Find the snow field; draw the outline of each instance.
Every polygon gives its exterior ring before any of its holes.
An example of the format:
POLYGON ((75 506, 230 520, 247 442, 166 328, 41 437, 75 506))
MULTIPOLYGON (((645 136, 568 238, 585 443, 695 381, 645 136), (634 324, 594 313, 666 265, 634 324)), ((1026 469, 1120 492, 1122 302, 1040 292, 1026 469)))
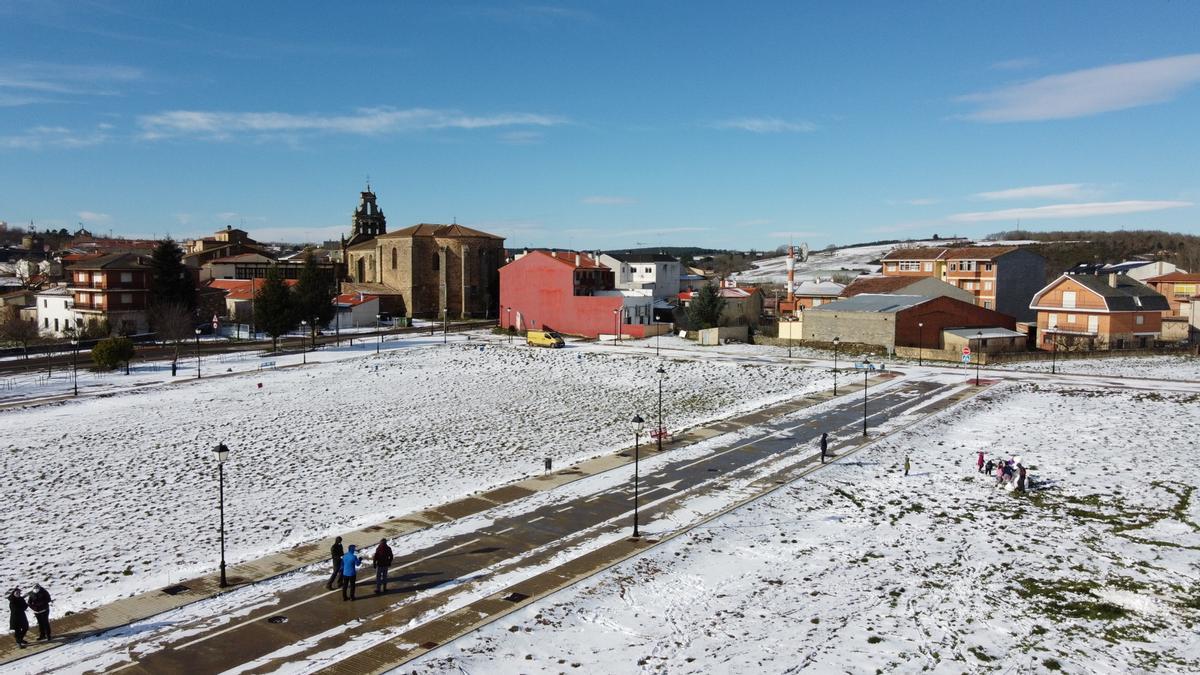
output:
POLYGON ((1193 451, 1200 428, 1200 400, 1195 395, 1119 392, 1006 384, 895 435, 781 490, 446 647, 406 667, 406 672, 608 672, 936 672, 1185 672, 1200 669, 1200 644, 1195 625, 1200 618, 1200 506, 1192 496, 1200 478, 1193 451), (1021 455, 1040 488, 1026 495, 1002 490, 974 468, 977 450, 997 456, 1021 455), (906 455, 914 462, 910 476, 903 478, 901 466, 906 455))
MULTIPOLYGON (((1165 356, 1121 356, 1085 359, 1057 359, 1056 372, 1063 373, 1102 376, 1200 381, 1200 358, 1183 355, 1169 355, 1165 356)), ((1049 373, 1053 364, 1048 354, 1046 360, 999 365, 999 369, 1029 372, 1049 373)))
MULTIPOLYGON (((226 558, 231 564, 451 500, 540 471, 543 456, 552 456, 557 468, 628 444, 628 419, 636 413, 653 420, 657 390, 653 356, 567 349, 551 350, 455 344, 405 348, 301 368, 198 381, 192 385, 150 389, 0 412, 0 475, 15 489, 6 529, 2 585, 44 583, 56 597, 55 614, 73 611, 215 570, 217 555, 217 484, 212 446, 222 441, 232 450, 225 471, 226 558)), ((671 429, 787 398, 824 385, 828 374, 817 370, 665 359, 664 422, 671 429)))

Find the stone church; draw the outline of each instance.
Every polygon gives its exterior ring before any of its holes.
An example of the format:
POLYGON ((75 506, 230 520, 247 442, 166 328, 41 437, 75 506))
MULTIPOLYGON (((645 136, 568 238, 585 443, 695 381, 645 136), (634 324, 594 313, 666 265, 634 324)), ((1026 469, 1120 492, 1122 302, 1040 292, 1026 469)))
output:
POLYGON ((351 236, 341 239, 346 278, 342 284, 342 293, 364 292, 380 296, 381 308, 395 316, 441 318, 443 309, 450 318, 496 318, 499 295, 499 269, 504 259, 504 238, 456 224, 420 224, 388 233, 385 216, 368 184, 353 215, 351 236))

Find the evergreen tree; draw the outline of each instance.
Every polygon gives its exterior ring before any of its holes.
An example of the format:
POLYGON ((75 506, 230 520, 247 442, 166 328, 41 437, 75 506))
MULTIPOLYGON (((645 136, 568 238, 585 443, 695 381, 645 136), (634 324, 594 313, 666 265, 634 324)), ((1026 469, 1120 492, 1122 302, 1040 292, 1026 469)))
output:
POLYGON ((183 252, 176 243, 169 237, 160 242, 155 248, 151 256, 152 278, 151 305, 156 306, 175 304, 183 306, 190 312, 196 308, 196 295, 191 273, 183 262, 183 252))
POLYGON ((277 350, 278 337, 298 327, 300 319, 297 315, 293 293, 284 283, 279 271, 275 266, 271 266, 262 285, 254 297, 254 316, 256 327, 272 337, 273 343, 273 350, 277 350))
POLYGON ((716 286, 709 283, 694 294, 687 310, 690 327, 696 331, 719 326, 721 322, 721 315, 725 306, 725 299, 721 297, 716 286))
POLYGON ((335 314, 334 299, 334 286, 331 275, 319 267, 310 249, 305 253, 303 266, 294 290, 295 305, 298 318, 309 322, 309 328, 314 342, 317 329, 333 320, 335 314))

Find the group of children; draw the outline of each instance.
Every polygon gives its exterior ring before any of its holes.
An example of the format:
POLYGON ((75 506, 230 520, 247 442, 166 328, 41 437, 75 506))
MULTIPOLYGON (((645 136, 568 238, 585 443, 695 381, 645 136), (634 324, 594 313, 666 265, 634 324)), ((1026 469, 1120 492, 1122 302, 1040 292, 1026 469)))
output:
POLYGON ((977 466, 979 472, 990 476, 994 476, 997 486, 1020 491, 1025 491, 1027 486, 1027 469, 1021 462, 1021 457, 1015 456, 1008 459, 990 458, 985 459, 984 451, 978 451, 977 466))

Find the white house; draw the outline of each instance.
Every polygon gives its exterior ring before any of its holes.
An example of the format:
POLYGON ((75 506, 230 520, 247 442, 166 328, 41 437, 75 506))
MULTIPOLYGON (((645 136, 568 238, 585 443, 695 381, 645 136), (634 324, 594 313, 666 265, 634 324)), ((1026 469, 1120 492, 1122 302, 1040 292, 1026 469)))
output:
POLYGON ((380 312, 379 297, 359 292, 338 295, 335 299, 337 310, 334 320, 324 327, 324 330, 329 330, 367 326, 375 326, 380 312))
POLYGON ((35 294, 38 327, 43 333, 58 337, 67 337, 66 329, 83 323, 81 317, 75 312, 72 292, 63 285, 50 287, 35 294))
POLYGON ((616 288, 627 290, 650 290, 655 298, 677 298, 679 291, 679 279, 683 268, 680 262, 673 257, 663 254, 629 253, 606 254, 599 255, 599 262, 613 270, 616 288))

